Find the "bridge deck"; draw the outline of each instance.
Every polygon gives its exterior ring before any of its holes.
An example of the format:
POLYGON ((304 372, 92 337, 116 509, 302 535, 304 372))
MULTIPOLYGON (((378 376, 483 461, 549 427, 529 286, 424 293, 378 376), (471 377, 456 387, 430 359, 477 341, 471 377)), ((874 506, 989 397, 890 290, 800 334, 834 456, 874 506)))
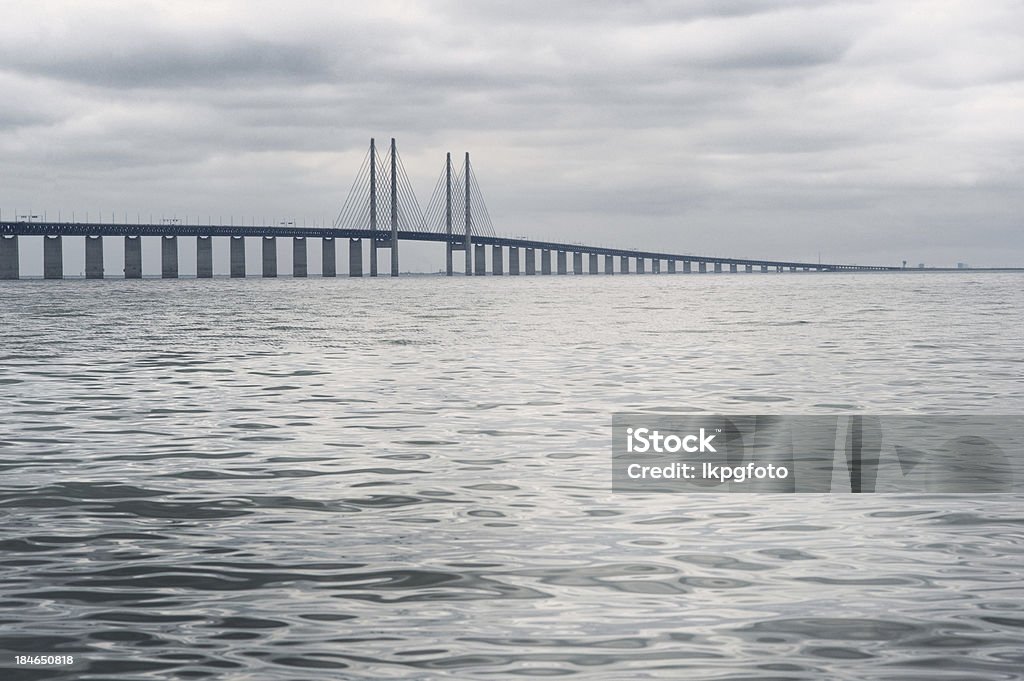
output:
MULTIPOLYGON (((374 234, 369 230, 308 227, 209 225, 118 224, 68 222, 22 222, 0 221, 0 235, 39 236, 166 236, 275 237, 332 238, 339 239, 370 239, 374 234)), ((485 245, 652 259, 774 267, 795 267, 829 271, 895 271, 901 267, 724 257, 672 252, 646 251, 498 236, 480 236, 472 236, 473 243, 485 245)), ((463 244, 465 235, 418 231, 398 230, 398 236, 401 240, 463 244)), ((390 239, 390 230, 381 230, 375 233, 378 239, 385 240, 390 239)))

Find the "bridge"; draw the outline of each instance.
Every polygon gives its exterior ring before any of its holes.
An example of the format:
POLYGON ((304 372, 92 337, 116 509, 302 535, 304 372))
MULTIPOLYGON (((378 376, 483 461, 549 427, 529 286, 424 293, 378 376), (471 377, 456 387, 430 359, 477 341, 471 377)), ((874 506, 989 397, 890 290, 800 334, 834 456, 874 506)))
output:
POLYGON ((277 277, 277 238, 292 239, 293 277, 308 275, 308 239, 321 238, 322 276, 337 277, 337 244, 348 240, 349 276, 361 277, 364 273, 364 243, 369 247, 369 277, 378 276, 379 251, 389 250, 391 276, 399 276, 399 246, 402 241, 436 242, 446 247, 446 275, 453 276, 455 253, 463 252, 465 275, 544 275, 569 273, 568 258, 571 253, 573 274, 647 273, 661 273, 663 262, 668 273, 713 272, 792 272, 893 271, 902 267, 736 258, 665 251, 639 250, 496 235, 467 153, 457 169, 448 154, 427 207, 421 211, 393 138, 387 154, 379 154, 373 139, 342 208, 331 227, 300 227, 291 225, 179 224, 141 224, 38 220, 36 215, 0 222, 0 279, 19 279, 19 237, 43 237, 43 276, 47 279, 63 279, 63 238, 85 237, 85 278, 104 278, 103 237, 124 237, 124 278, 142 278, 141 237, 160 237, 162 278, 179 277, 178 238, 196 238, 197 278, 210 278, 214 275, 212 239, 221 237, 230 239, 230 277, 246 277, 245 237, 262 239, 262 277, 277 277))

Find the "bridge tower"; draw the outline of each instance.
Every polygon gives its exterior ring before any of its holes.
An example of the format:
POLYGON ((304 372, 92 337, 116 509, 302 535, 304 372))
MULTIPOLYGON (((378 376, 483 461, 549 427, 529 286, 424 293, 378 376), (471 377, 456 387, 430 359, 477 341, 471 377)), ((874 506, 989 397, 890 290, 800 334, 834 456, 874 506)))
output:
POLYGON ((390 156, 391 164, 391 216, 391 235, 390 239, 391 257, 391 275, 396 278, 399 274, 398 243, 398 202, 397 193, 398 189, 397 180, 397 166, 396 143, 395 138, 391 138, 390 156))
POLYGON ((445 218, 445 223, 447 239, 446 244, 446 276, 453 276, 453 255, 452 232, 452 188, 451 165, 451 152, 446 153, 445 178, 445 195, 446 199, 445 218))
POLYGON ((376 277, 378 272, 377 251, 378 236, 377 233, 377 195, 376 191, 377 183, 376 174, 377 166, 375 145, 375 141, 372 137, 370 141, 369 162, 369 167, 370 177, 369 181, 370 201, 369 207, 370 213, 370 277, 376 277))
POLYGON ((465 240, 464 244, 465 254, 465 273, 467 276, 472 275, 471 236, 472 229, 471 206, 471 175, 470 156, 469 152, 465 152, 465 165, 464 169, 465 189, 465 206, 464 210, 465 222, 465 240))
POLYGON ((395 277, 399 275, 398 238, 399 211, 398 196, 398 182, 396 140, 391 137, 390 150, 390 175, 389 190, 386 200, 390 205, 390 233, 386 238, 380 234, 378 220, 378 178, 375 140, 371 138, 370 151, 370 178, 369 182, 370 202, 370 230, 371 234, 370 259, 370 277, 378 277, 377 249, 389 248, 391 252, 391 275, 395 277))

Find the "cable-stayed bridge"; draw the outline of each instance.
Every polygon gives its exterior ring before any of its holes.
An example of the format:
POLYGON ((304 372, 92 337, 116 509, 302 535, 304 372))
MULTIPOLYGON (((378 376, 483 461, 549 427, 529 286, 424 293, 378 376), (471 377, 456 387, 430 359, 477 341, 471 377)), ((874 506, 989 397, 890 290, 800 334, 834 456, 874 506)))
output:
POLYGON ((348 273, 354 276, 364 276, 364 243, 368 245, 369 277, 378 276, 379 251, 389 251, 391 276, 399 276, 399 246, 402 241, 437 242, 446 246, 446 274, 454 274, 456 254, 462 252, 465 267, 456 268, 468 275, 515 275, 646 273, 660 273, 663 262, 668 273, 712 272, 797 271, 820 272, 898 270, 902 267, 722 257, 678 252, 628 249, 497 235, 467 153, 456 167, 449 153, 425 208, 421 209, 393 139, 387 152, 380 153, 373 139, 332 227, 301 227, 290 225, 181 224, 177 222, 125 224, 38 220, 38 215, 16 215, 13 221, 0 221, 0 279, 20 279, 19 237, 43 237, 43 278, 56 279, 64 277, 63 238, 85 237, 85 278, 104 278, 103 237, 124 237, 124 278, 142 278, 141 236, 161 238, 161 277, 179 277, 178 238, 197 239, 197 277, 208 278, 214 276, 212 238, 227 237, 230 241, 230 277, 246 277, 246 237, 262 238, 262 277, 277 277, 277 238, 292 238, 293 277, 308 276, 308 238, 321 238, 322 274, 326 277, 336 276, 338 241, 348 240, 348 273))

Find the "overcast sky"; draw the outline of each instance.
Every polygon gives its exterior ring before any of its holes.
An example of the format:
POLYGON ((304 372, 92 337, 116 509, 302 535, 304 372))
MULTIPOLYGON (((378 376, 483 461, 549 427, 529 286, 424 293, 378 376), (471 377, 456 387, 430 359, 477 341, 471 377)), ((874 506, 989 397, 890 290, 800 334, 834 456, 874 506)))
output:
MULTIPOLYGON (((340 208, 372 135, 383 143, 394 135, 421 202, 425 204, 447 152, 472 152, 477 176, 498 232, 546 238, 712 254, 846 262, 1024 265, 1024 2, 995 0, 902 2, 709 0, 688 2, 563 1, 471 2, 6 2, 0 25, 0 205, 5 219, 18 212, 149 214, 330 221, 340 208)), ((436 269, 443 261, 442 248, 412 250, 403 268, 436 269)))

